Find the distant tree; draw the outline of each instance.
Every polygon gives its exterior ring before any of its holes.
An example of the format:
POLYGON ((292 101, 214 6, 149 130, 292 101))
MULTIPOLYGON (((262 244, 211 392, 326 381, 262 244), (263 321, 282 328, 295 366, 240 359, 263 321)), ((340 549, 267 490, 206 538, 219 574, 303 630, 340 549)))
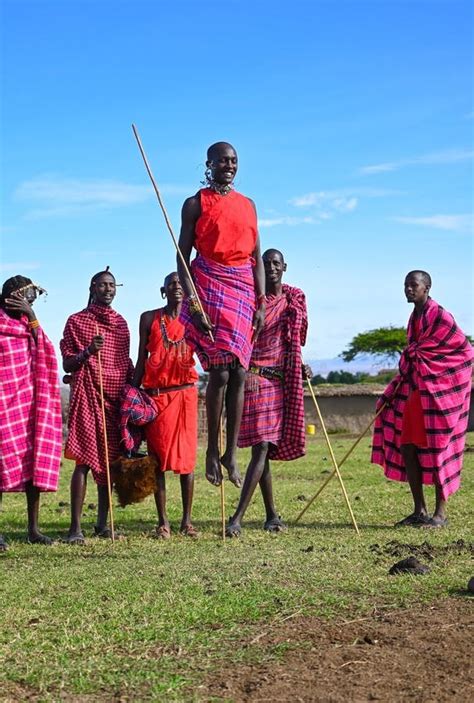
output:
POLYGON ((349 362, 361 355, 369 355, 397 359, 407 344, 406 329, 403 327, 394 327, 384 327, 372 330, 356 335, 350 343, 347 349, 343 351, 340 355, 345 362, 349 362))
POLYGON ((321 375, 319 374, 315 374, 311 379, 311 385, 318 385, 323 384, 327 382, 325 378, 321 375))

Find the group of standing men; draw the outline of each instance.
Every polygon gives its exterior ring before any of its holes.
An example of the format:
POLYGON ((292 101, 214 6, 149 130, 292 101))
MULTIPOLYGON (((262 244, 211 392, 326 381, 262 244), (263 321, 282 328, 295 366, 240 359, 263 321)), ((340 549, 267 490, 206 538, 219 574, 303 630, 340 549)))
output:
MULTIPOLYGON (((285 529, 273 502, 270 460, 293 460, 305 454, 303 379, 311 376, 311 370, 303 364, 301 352, 307 332, 307 311, 303 292, 282 282, 286 266, 282 252, 270 248, 261 257, 254 203, 232 188, 238 165, 235 148, 221 141, 208 148, 205 187, 183 204, 177 271, 168 275, 161 290, 166 306, 141 315, 139 353, 135 369, 129 357, 129 333, 126 321, 111 307, 116 293, 116 279, 108 269, 92 277, 88 306, 68 319, 60 345, 64 370, 70 375, 71 391, 65 456, 77 462, 71 480, 71 525, 64 542, 84 544, 81 519, 89 470, 98 487, 98 511, 95 535, 110 537, 104 432, 99 393, 102 378, 108 455, 111 462, 121 454, 120 404, 130 388, 142 389, 156 416, 145 428, 148 451, 158 459, 156 502, 159 519, 152 536, 168 540, 172 534, 166 511, 165 471, 170 470, 180 475, 183 510, 180 534, 197 537, 191 518, 197 443, 197 376, 193 356, 195 352, 209 377, 206 394, 208 433, 205 477, 215 486, 222 482, 222 465, 228 472, 229 480, 242 490, 237 508, 227 526, 227 536, 240 536, 242 519, 258 484, 266 510, 265 529, 274 533, 285 529), (236 459, 238 446, 253 448, 243 484, 236 459), (224 406, 226 419, 226 448, 219 447, 224 406), (194 248, 198 255, 189 262, 194 248)), ((402 521, 402 525, 436 527, 446 525, 445 503, 448 495, 458 488, 469 403, 473 349, 453 318, 428 296, 432 281, 424 271, 411 271, 405 282, 406 299, 416 305, 409 324, 409 343, 400 363, 400 376, 390 385, 381 401, 386 406, 375 428, 373 461, 382 465, 388 478, 409 481, 414 501, 414 512, 402 521), (424 483, 435 483, 437 500, 434 516, 429 517, 421 488, 424 483)), ((0 301, 0 341, 2 398, 0 402, 0 492, 26 491, 28 511, 28 540, 46 545, 52 541, 38 530, 39 492, 57 490, 62 441, 58 375, 54 352, 33 311, 32 302, 42 290, 29 279, 15 276, 4 284, 0 301)), ((0 552, 8 547, 0 536, 0 552)))

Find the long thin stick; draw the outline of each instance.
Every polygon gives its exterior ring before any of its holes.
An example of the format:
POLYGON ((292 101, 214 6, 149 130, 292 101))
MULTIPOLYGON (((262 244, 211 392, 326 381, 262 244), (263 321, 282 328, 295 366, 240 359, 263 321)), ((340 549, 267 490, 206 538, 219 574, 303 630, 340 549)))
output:
MULTIPOLYGON (((221 514, 221 523, 222 539, 225 543, 226 537, 226 526, 225 503, 225 495, 224 480, 222 476, 220 487, 220 492, 221 514)), ((219 434, 219 456, 221 456, 223 451, 223 425, 222 414, 220 419, 219 434)))
MULTIPOLYGON (((359 443, 363 438, 379 416, 383 412, 387 405, 386 401, 379 409, 375 415, 366 427, 360 434, 356 440, 340 461, 338 465, 340 468, 352 453, 359 443)), ((297 523, 330 481, 336 475, 336 471, 334 471, 330 474, 298 516, 294 522, 297 523)), ((395 389, 394 394, 397 392, 402 382, 401 380, 395 389)))
POLYGON ((309 379, 307 379, 308 386, 312 397, 327 444, 336 475, 337 475, 352 521, 355 530, 358 536, 361 536, 352 510, 346 490, 332 448, 320 410, 315 396, 314 391, 309 379))
MULTIPOLYGON (((106 469, 107 483, 109 503, 112 543, 115 543, 115 536, 112 495, 112 487, 110 471, 106 422, 105 409, 105 403, 103 387, 103 379, 101 357, 101 353, 99 350, 98 355, 98 360, 99 382, 101 405, 102 415, 105 456, 106 469)), ((98 325, 96 325, 96 335, 100 334, 98 325)))
MULTIPOLYGON (((140 138, 136 126, 132 123, 132 129, 135 137, 148 174, 151 181, 165 220, 168 229, 171 236, 178 255, 185 270, 201 313, 202 313, 206 320, 208 320, 196 288, 188 266, 179 246, 178 242, 175 236, 166 210, 159 191, 157 184, 155 180, 140 138)), ((208 333, 212 343, 214 340, 211 330, 208 333)))

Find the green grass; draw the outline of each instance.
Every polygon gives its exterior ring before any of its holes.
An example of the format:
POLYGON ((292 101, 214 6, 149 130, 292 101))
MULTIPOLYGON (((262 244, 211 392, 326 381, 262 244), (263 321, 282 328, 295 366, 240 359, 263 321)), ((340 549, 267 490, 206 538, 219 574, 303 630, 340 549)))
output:
MULTIPOLYGON (((277 537, 264 533, 261 499, 258 495, 249 509, 241 541, 220 542, 219 492, 203 479, 202 458, 196 484, 194 519, 203 536, 197 543, 176 535, 180 517, 179 479, 170 475, 168 482, 169 513, 175 533, 169 542, 157 542, 145 536, 156 520, 153 499, 124 510, 116 508, 116 521, 129 537, 115 546, 91 538, 84 548, 57 544, 48 549, 25 544, 25 500, 23 494, 4 495, 0 526, 11 547, 0 559, 0 601, 2 605, 2 626, 0 630, 0 671, 5 682, 0 688, 0 700, 74 700, 191 700, 199 700, 199 685, 208 671, 225 667, 231 653, 233 661, 263 660, 284 655, 284 648, 266 649, 254 638, 267 627, 297 613, 327 617, 366 614, 374 608, 407 606, 455 594, 464 588, 473 568, 468 551, 438 550, 428 577, 388 577, 388 568, 397 558, 369 549, 375 542, 382 548, 391 540, 420 544, 426 540, 439 547, 470 536, 469 526, 472 480, 473 453, 466 453, 463 487, 449 502, 450 527, 441 531, 392 530, 391 525, 412 510, 407 485, 385 481, 380 468, 369 465, 369 439, 364 440, 342 470, 362 536, 355 535, 336 479, 329 485, 297 526, 290 524, 305 504, 298 496, 312 496, 332 466, 321 437, 310 438, 307 458, 297 462, 275 464, 273 474, 277 505, 291 530, 277 537)), ((47 535, 58 536, 68 528, 68 508, 58 508, 58 501, 67 501, 71 462, 64 462, 60 493, 43 497, 40 522, 47 535)), ((331 438, 336 455, 342 457, 352 440, 331 438)), ((237 490, 226 483, 227 515, 237 501, 237 490)), ((90 535, 95 519, 95 510, 86 508, 83 526, 90 535)), ((95 486, 90 482, 86 504, 96 502, 95 486)), ((241 463, 244 467, 249 453, 241 452, 241 463)), ((433 488, 426 490, 432 506, 433 488)))

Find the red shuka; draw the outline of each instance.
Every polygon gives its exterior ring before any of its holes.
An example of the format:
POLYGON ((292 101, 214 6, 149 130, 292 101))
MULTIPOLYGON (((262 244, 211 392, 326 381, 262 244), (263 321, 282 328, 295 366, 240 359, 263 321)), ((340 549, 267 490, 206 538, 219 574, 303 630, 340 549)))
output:
POLYGON ((195 229, 195 247, 199 254, 215 262, 228 266, 239 266, 247 263, 254 252, 257 240, 257 220, 255 210, 248 198, 234 190, 223 196, 206 187, 200 191, 201 214, 197 221, 195 229))
MULTIPOLYGON (((197 389, 195 385, 191 387, 163 393, 152 397, 158 411, 156 419, 145 427, 148 450, 157 457, 161 471, 171 470, 180 474, 188 474, 193 472, 196 464, 197 440, 197 389)), ((184 341, 184 326, 178 319, 169 317, 161 309, 157 311, 151 327, 147 348, 149 355, 145 363, 145 371, 142 383, 143 388, 157 388, 162 390, 168 387, 190 384, 195 384, 198 378, 191 348, 184 341), (165 325, 167 339, 174 341, 183 340, 178 344, 170 344, 165 340, 161 327, 165 325)))
MULTIPOLYGON (((131 381, 133 374, 133 365, 129 357, 130 336, 126 321, 120 314, 107 306, 92 304, 82 311, 72 315, 67 320, 60 346, 63 360, 74 356, 89 346, 93 337, 98 333, 104 336, 104 345, 101 351, 101 359, 109 461, 113 461, 120 455, 120 429, 119 407, 121 394, 126 383, 131 381)), ((68 424, 69 430, 65 451, 65 457, 75 460, 77 464, 90 466, 97 485, 106 485, 107 481, 105 457, 104 432, 101 407, 98 358, 96 354, 89 358, 72 376, 68 424)))

